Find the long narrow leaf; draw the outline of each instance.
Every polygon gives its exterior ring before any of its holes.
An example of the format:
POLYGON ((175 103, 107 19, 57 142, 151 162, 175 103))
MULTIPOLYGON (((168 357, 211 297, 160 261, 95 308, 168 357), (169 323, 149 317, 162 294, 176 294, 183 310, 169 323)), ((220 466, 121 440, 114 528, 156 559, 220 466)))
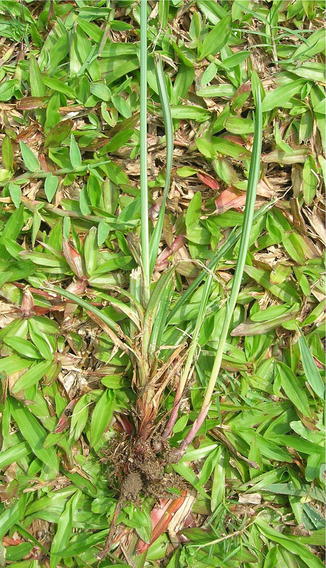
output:
POLYGON ((318 397, 322 399, 324 398, 325 386, 319 371, 311 353, 305 337, 302 334, 299 338, 298 342, 301 354, 302 362, 303 367, 306 378, 309 384, 318 397))
POLYGON ((78 296, 68 291, 57 286, 51 285, 47 289, 55 292, 72 301, 82 307, 86 310, 91 312, 98 316, 102 321, 108 325, 110 329, 111 329, 120 336, 121 332, 120 326, 113 320, 99 309, 95 307, 90 303, 84 300, 78 296))
MULTIPOLYGON (((228 237, 226 242, 222 246, 216 253, 213 258, 207 266, 207 268, 202 270, 201 272, 177 301, 174 305, 169 314, 168 321, 170 321, 181 306, 188 302, 191 296, 198 287, 208 276, 210 271, 214 271, 219 261, 224 258, 227 253, 231 250, 239 239, 242 233, 242 227, 240 228, 234 228, 228 237)), ((265 205, 255 212, 254 216, 254 220, 256 220, 262 216, 274 205, 275 201, 273 201, 265 205)))
POLYGON ((58 458, 55 450, 53 447, 49 448, 45 448, 43 445, 45 439, 47 435, 47 432, 34 415, 18 401, 11 399, 11 403, 12 414, 21 434, 29 445, 32 451, 45 465, 48 469, 51 477, 56 475, 59 469, 58 458))
POLYGON ((150 255, 150 271, 153 271, 155 264, 163 227, 164 216, 167 198, 170 187, 173 156, 173 126, 169 100, 161 58, 158 58, 156 62, 156 73, 159 93, 163 114, 166 138, 166 167, 164 191, 163 190, 162 202, 157 223, 151 238, 150 255))
POLYGON ((143 340, 142 342, 143 354, 148 354, 150 338, 152 332, 153 324, 158 312, 163 292, 169 286, 171 281, 173 277, 174 272, 172 269, 162 274, 159 280, 156 284, 149 301, 145 315, 144 321, 143 340))
POLYGON ((140 175, 141 197, 141 254, 143 277, 143 298, 144 306, 148 304, 150 292, 150 263, 149 240, 149 222, 148 199, 147 159, 147 0, 141 0, 140 3, 140 175))
POLYGON ((203 287, 198 316, 190 345, 188 350, 187 357, 178 385, 173 408, 171 414, 164 432, 164 437, 169 437, 171 433, 178 416, 178 412, 183 392, 188 381, 195 357, 198 346, 199 335, 203 324, 206 313, 208 300, 213 279, 212 273, 210 273, 203 287))
POLYGON ((201 409, 188 434, 184 439, 180 447, 180 451, 184 452, 195 436, 206 417, 211 404, 211 400, 220 369, 227 336, 240 288, 247 254, 249 245, 250 235, 254 214, 254 208, 256 197, 256 189, 259 177, 260 169, 260 160, 262 141, 262 112, 260 88, 258 77, 253 73, 252 82, 252 88, 256 105, 253 148, 249 174, 244 217, 239 250, 239 255, 233 280, 231 292, 227 305, 225 315, 218 346, 212 370, 205 394, 201 409))

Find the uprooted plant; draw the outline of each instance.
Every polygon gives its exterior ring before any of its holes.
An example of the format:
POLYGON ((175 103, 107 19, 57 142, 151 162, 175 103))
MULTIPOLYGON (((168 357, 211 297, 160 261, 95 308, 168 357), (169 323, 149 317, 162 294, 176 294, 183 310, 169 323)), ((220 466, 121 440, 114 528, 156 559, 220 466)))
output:
MULTIPOLYGON (((259 174, 262 125, 261 120, 260 85, 258 77, 252 74, 252 89, 255 108, 255 133, 249 174, 243 228, 232 231, 225 242, 182 294, 175 295, 178 260, 160 274, 156 268, 163 227, 166 203, 170 186, 173 152, 173 128, 162 62, 158 56, 155 60, 156 71, 165 127, 167 153, 164 191, 157 220, 150 235, 147 172, 147 76, 146 1, 141 3, 140 86, 140 173, 141 213, 140 242, 130 234, 129 245, 138 267, 132 271, 128 290, 115 284, 107 285, 113 296, 105 296, 106 303, 124 314, 128 322, 121 326, 104 311, 99 309, 90 301, 81 298, 87 291, 87 275, 78 266, 78 254, 66 237, 64 244, 64 252, 66 259, 79 279, 67 289, 52 285, 47 286, 49 295, 61 296, 85 309, 90 318, 105 332, 113 346, 113 353, 127 354, 129 375, 136 398, 132 409, 117 416, 120 432, 111 442, 111 462, 120 481, 121 499, 134 500, 141 494, 156 496, 166 495, 166 490, 179 486, 175 474, 165 472, 166 465, 177 461, 182 457, 202 426, 210 407, 241 282, 253 219, 259 217, 264 211, 254 213, 255 195, 259 174), (213 363, 201 407, 191 426, 186 427, 183 439, 177 445, 169 443, 183 400, 187 395, 198 356, 200 331, 206 316, 216 310, 216 298, 213 293, 216 266, 240 240, 240 246, 230 296, 223 307, 223 322, 213 363), (198 296, 198 311, 193 328, 191 323, 184 329, 173 328, 173 316, 185 307, 194 294, 198 296), (163 412, 162 399, 169 392, 175 393, 168 415, 163 412)), ((96 228, 89 232, 87 246, 91 248, 96 241, 96 228)))

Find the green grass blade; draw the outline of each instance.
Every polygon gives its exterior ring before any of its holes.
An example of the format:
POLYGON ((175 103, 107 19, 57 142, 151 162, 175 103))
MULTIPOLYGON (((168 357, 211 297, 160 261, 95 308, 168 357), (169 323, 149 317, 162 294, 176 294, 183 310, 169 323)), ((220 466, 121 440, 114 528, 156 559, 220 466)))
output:
POLYGON ((189 346, 187 356, 178 385, 173 408, 166 426, 164 433, 165 438, 169 437, 173 429, 175 423, 178 417, 178 412, 184 390, 190 376, 197 350, 200 331, 202 327, 206 313, 209 296, 213 279, 213 274, 210 273, 204 284, 200 303, 198 316, 196 320, 195 328, 193 332, 191 342, 189 346))
POLYGON ((298 342, 301 354, 302 364, 306 378, 309 384, 318 397, 323 400, 325 391, 325 387, 320 373, 318 369, 311 353, 305 337, 302 334, 299 338, 298 342))
POLYGON ((140 3, 140 169, 141 203, 141 254, 143 277, 143 301, 145 306, 148 303, 150 294, 150 267, 149 244, 149 219, 148 196, 148 188, 147 167, 148 163, 147 148, 147 0, 141 0, 140 3))
POLYGON ((170 287, 170 284, 173 278, 174 272, 175 270, 171 269, 162 274, 162 275, 156 284, 154 289, 151 295, 150 300, 147 307, 144 320, 143 335, 142 347, 144 356, 148 356, 149 351, 150 339, 152 333, 153 325, 158 313, 163 295, 165 290, 170 287))
POLYGON ((243 225, 241 236, 239 254, 236 268, 233 280, 230 297, 228 301, 220 338, 211 374, 206 390, 201 409, 188 434, 180 446, 180 451, 184 452, 187 447, 192 441, 206 417, 210 407, 212 397, 217 379, 219 374, 227 336, 240 288, 249 244, 250 235, 254 214, 254 209, 256 197, 256 189, 259 178, 260 168, 260 161, 262 141, 262 111, 260 87, 255 76, 252 79, 252 87, 256 104, 254 131, 254 142, 250 167, 243 225))
POLYGON ((62 296, 68 299, 82 307, 86 310, 93 313, 105 323, 112 330, 120 337, 121 335, 121 329, 119 325, 107 315, 87 301, 72 293, 66 290, 56 286, 52 285, 45 289, 53 291, 62 296))
POLYGON ((29 445, 24 442, 20 442, 6 449, 1 451, 0 458, 0 467, 3 468, 7 466, 17 462, 31 453, 31 449, 29 445))
POLYGON ((172 294, 173 294, 173 281, 171 278, 167 283, 162 292, 159 302, 159 307, 153 323, 150 340, 149 347, 149 354, 151 357, 155 356, 157 349, 158 351, 161 344, 161 340, 165 326, 172 294))
POLYGON ((163 115, 166 137, 166 167, 165 182, 161 205, 158 220, 152 235, 150 246, 150 271, 153 271, 155 264, 163 227, 164 216, 167 198, 170 187, 173 156, 173 125, 169 101, 162 63, 161 59, 157 57, 156 66, 156 74, 163 115))

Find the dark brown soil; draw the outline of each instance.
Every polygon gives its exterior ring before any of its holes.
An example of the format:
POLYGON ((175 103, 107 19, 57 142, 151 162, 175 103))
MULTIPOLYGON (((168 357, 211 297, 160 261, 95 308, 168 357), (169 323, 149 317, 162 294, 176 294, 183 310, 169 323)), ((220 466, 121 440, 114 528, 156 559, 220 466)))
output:
POLYGON ((143 487, 143 483, 140 475, 136 472, 131 472, 126 476, 121 484, 120 498, 125 501, 133 501, 137 498, 141 491, 143 487))
POLYGON ((140 440, 135 437, 130 438, 123 434, 118 436, 111 442, 106 451, 102 461, 107 464, 110 469, 110 477, 116 478, 118 482, 117 490, 119 491, 121 500, 134 502, 138 500, 139 496, 152 496, 157 499, 169 496, 171 498, 171 493, 169 492, 172 488, 181 490, 186 488, 185 482, 174 471, 166 472, 165 469, 167 465, 171 464, 171 449, 168 443, 164 440, 156 433, 154 438, 146 440, 140 440))

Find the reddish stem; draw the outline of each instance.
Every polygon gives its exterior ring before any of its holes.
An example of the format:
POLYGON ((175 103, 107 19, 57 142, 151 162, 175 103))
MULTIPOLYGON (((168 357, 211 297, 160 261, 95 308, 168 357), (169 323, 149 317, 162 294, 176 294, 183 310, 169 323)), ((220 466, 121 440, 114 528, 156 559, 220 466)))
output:
POLYGON ((182 392, 177 392, 176 395, 173 408, 171 412, 170 416, 163 433, 162 437, 166 440, 170 436, 177 419, 180 406, 181 402, 182 392))
POLYGON ((209 405, 203 406, 198 416, 195 420, 188 434, 182 442, 178 451, 178 454, 180 454, 180 458, 184 454, 189 444, 192 442, 206 418, 210 407, 210 403, 209 405))

